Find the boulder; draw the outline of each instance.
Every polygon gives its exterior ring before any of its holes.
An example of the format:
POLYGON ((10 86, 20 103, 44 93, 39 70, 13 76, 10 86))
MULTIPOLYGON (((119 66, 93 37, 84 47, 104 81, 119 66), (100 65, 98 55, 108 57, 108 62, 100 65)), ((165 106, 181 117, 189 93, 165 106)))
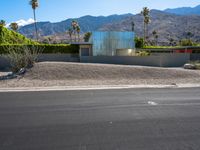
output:
POLYGON ((193 64, 188 64, 190 63, 184 65, 184 69, 196 69, 196 66, 193 64))

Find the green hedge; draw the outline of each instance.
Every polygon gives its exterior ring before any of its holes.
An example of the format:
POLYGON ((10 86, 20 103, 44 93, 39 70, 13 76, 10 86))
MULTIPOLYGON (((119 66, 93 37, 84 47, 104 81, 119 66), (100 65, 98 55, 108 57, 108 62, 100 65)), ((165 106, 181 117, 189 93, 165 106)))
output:
POLYGON ((0 44, 38 44, 37 42, 33 41, 32 40, 27 38, 23 35, 16 32, 8 29, 4 27, 0 26, 0 44))
MULTIPOLYGON (((74 45, 58 44, 40 44, 36 45, 27 45, 25 46, 32 47, 34 46, 40 49, 42 49, 42 53, 56 53, 71 54, 78 54, 79 52, 79 47, 78 45, 74 45)), ((8 46, 13 47, 11 46, 16 47, 20 47, 24 45, 14 44, 16 45, 0 45, 0 54, 4 54, 8 51, 6 50, 8 46)))

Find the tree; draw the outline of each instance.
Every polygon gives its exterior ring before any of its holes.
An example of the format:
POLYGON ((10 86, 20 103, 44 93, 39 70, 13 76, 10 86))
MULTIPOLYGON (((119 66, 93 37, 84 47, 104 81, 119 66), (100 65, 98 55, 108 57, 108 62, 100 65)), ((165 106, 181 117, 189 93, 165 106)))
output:
POLYGON ((174 40, 175 39, 171 38, 169 40, 170 44, 169 42, 170 46, 172 46, 174 45, 174 40))
POLYGON ((157 45, 158 43, 158 34, 156 30, 155 29, 152 33, 154 38, 154 44, 157 45))
POLYGON ((134 33, 135 29, 135 25, 134 21, 132 21, 131 26, 133 27, 131 29, 134 33))
POLYGON ((76 34, 78 34, 78 40, 80 40, 80 33, 81 29, 77 21, 73 20, 71 24, 71 27, 73 32, 71 33, 73 33, 75 37, 75 42, 76 40, 76 34))
POLYGON ((79 25, 77 26, 76 27, 76 31, 78 35, 78 41, 80 41, 80 33, 81 29, 79 25))
POLYGON ((70 42, 72 42, 72 37, 73 31, 71 27, 70 29, 69 27, 68 32, 70 38, 70 42))
POLYGON ((194 35, 190 32, 188 32, 186 33, 187 39, 191 40, 191 39, 193 36, 194 35))
POLYGON ((135 47, 138 48, 143 48, 144 46, 144 39, 139 37, 135 37, 134 42, 135 40, 135 47))
POLYGON ((145 6, 141 12, 141 14, 142 14, 144 18, 143 23, 143 34, 144 32, 143 40, 144 38, 144 43, 146 43, 146 39, 148 32, 147 34, 148 30, 147 32, 148 28, 147 30, 148 26, 149 22, 150 24, 150 17, 149 16, 150 10, 146 7, 145 6))
POLYGON ((17 23, 13 22, 15 23, 11 23, 10 26, 11 29, 16 32, 17 31, 19 27, 17 23))
POLYGON ((149 33, 148 29, 148 25, 151 21, 149 16, 146 16, 144 19, 145 25, 146 23, 146 38, 147 40, 149 38, 148 31, 149 33))
POLYGON ((35 11, 38 6, 39 8, 39 4, 38 0, 30 0, 29 4, 32 6, 34 17, 34 22, 35 28, 36 38, 38 42, 38 31, 37 26, 36 15, 36 11, 35 11))
POLYGON ((0 26, 5 26, 6 25, 6 21, 4 20, 0 20, 0 26))
POLYGON ((74 20, 73 20, 71 24, 71 27, 73 32, 71 33, 73 33, 75 37, 75 42, 76 40, 76 29, 78 25, 78 22, 74 20))
POLYGON ((84 37, 84 41, 87 42, 89 42, 89 40, 92 34, 91 32, 86 32, 88 33, 85 33, 84 37))

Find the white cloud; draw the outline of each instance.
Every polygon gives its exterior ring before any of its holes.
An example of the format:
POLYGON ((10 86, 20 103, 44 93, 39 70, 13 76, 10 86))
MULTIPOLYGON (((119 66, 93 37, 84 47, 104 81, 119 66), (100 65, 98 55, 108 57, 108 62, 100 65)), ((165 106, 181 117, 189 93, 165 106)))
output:
MULTIPOLYGON (((22 19, 15 22, 20 26, 23 26, 28 25, 34 23, 34 19, 30 18, 31 19, 25 20, 22 19)), ((5 25, 7 26, 5 27, 9 27, 10 23, 9 23, 5 25)))

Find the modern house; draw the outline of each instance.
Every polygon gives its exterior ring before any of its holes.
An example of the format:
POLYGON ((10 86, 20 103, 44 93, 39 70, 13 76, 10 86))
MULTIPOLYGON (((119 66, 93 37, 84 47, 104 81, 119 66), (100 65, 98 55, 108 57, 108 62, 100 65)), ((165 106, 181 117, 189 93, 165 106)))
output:
POLYGON ((126 32, 108 31, 107 32, 101 31, 96 31, 94 32, 93 32, 91 37, 88 43, 84 43, 80 44, 80 53, 79 51, 80 56, 116 56, 120 54, 123 55, 127 53, 127 54, 132 52, 135 48, 134 38, 135 36, 134 32, 126 32))
POLYGON ((97 63, 114 64, 135 65, 149 66, 168 67, 178 67, 182 66, 191 59, 189 54, 182 53, 152 53, 152 55, 148 56, 137 56, 136 53, 134 39, 135 35, 134 32, 128 32, 106 31, 96 31, 94 32, 93 32, 91 37, 88 43, 79 43, 80 47, 79 53, 80 57, 80 62, 87 63, 97 63))

